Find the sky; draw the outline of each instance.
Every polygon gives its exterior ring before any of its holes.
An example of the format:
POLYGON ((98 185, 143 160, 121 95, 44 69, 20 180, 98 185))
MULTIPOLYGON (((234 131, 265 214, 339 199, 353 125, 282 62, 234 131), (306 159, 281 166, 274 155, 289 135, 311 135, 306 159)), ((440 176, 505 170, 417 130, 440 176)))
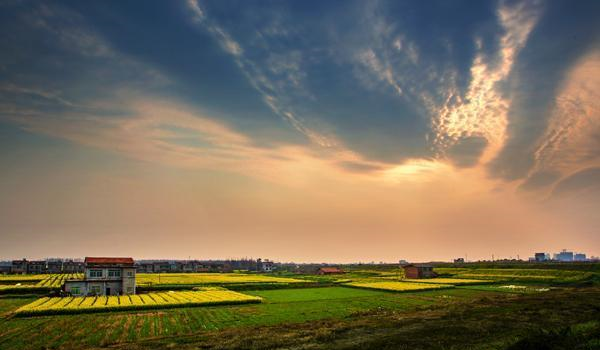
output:
POLYGON ((447 260, 466 256, 468 260, 526 257, 563 248, 600 256, 600 2, 594 0, 512 1, 195 1, 54 1, 0 0, 0 259, 99 256, 195 259, 258 257, 285 262, 380 262, 447 260))

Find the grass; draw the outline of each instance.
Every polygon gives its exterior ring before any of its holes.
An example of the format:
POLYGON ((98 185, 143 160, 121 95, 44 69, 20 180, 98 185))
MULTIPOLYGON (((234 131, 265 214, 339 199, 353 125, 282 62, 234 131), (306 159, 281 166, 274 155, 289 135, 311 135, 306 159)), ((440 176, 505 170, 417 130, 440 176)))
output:
MULTIPOLYGON (((333 349, 531 349, 596 349, 599 339, 597 331, 597 311, 600 307, 600 289, 580 289, 555 291, 548 293, 517 295, 502 293, 489 293, 457 289, 398 294, 369 291, 390 299, 390 305, 397 305, 404 301, 409 303, 397 308, 375 306, 383 300, 378 296, 280 302, 241 306, 174 309, 148 313, 110 313, 100 318, 95 315, 74 315, 8 320, 8 327, 0 323, 0 348, 38 349, 43 348, 64 349, 77 349, 106 347, 131 350, 166 348, 181 349, 333 349), (329 305, 340 312, 337 317, 311 318, 310 310, 320 307, 325 312, 329 305), (343 313, 343 305, 354 306, 356 300, 372 300, 371 309, 364 308, 359 312, 343 313), (538 340, 535 347, 525 347, 526 339, 535 340, 540 335, 546 342, 538 340), (30 322, 27 329, 17 323, 22 321, 30 322), (458 300, 449 303, 443 296, 458 300), (287 321, 293 315, 294 325, 287 321), (567 345, 560 348, 552 344, 567 345)), ((260 291, 259 293, 286 293, 292 290, 260 291)))
POLYGON ((460 286, 463 288, 474 290, 488 291, 501 292, 521 294, 528 293, 535 293, 546 292, 552 290, 552 288, 546 286, 540 285, 531 285, 509 284, 496 284, 494 285, 470 285, 460 286))
MULTIPOLYGON (((314 288, 250 291, 245 294, 263 297, 263 303, 257 304, 199 307, 186 307, 171 309, 112 312, 101 314, 80 314, 0 319, 0 349, 83 348, 96 347, 129 341, 135 342, 158 337, 177 337, 199 332, 216 331, 232 328, 251 328, 265 326, 275 326, 279 324, 299 324, 327 319, 345 319, 381 309, 405 311, 436 305, 443 305, 464 300, 469 300, 475 296, 485 294, 479 291, 451 290, 425 292, 418 295, 389 293, 380 291, 356 289, 340 287, 314 288)), ((4 310, 10 312, 34 299, 21 300, 0 298, 0 310, 5 304, 4 310)))
POLYGON ((434 270, 438 273, 445 276, 450 276, 453 278, 471 278, 492 280, 499 281, 507 281, 543 283, 554 283, 559 284, 584 282, 598 277, 598 273, 585 271, 576 271, 553 269, 529 269, 517 268, 508 269, 496 268, 492 269, 484 268, 435 268, 434 270))
MULTIPOLYGON (((354 317, 307 322, 291 327, 287 324, 246 328, 235 328, 185 335, 169 336, 115 345, 110 348, 131 350, 161 348, 193 349, 206 348, 235 349, 445 349, 471 349, 475 350, 500 349, 520 350, 525 349, 597 349, 600 339, 598 331, 597 311, 600 307, 600 289, 559 291, 551 293, 511 296, 496 294, 474 295, 465 302, 443 305, 436 304, 417 309, 403 310, 377 309, 354 317)), ((410 294, 395 294, 405 296, 410 294)))
POLYGON ((71 297, 41 298, 19 308, 13 312, 19 316, 32 316, 86 313, 131 310, 159 309, 181 307, 254 303, 261 302, 261 298, 254 296, 250 296, 231 291, 220 290, 216 291, 193 291, 152 293, 128 296, 71 297))
MULTIPOLYGON (((0 349, 81 349, 107 347, 118 349, 135 349, 171 348, 184 349, 211 348, 237 348, 260 349, 264 348, 359 349, 507 349, 524 349, 538 338, 562 344, 564 349, 591 349, 598 345, 597 313, 600 308, 600 288, 560 286, 541 293, 550 283, 534 284, 533 280, 483 285, 465 285, 450 289, 420 290, 397 293, 381 290, 346 287, 342 285, 333 287, 244 291, 246 295, 260 297, 264 302, 257 304, 184 307, 164 309, 120 310, 101 314, 70 314, 34 317, 12 317, 15 310, 37 299, 26 296, 0 296, 0 345, 0 349), (507 285, 523 286, 526 288, 501 288, 507 285)), ((396 275, 383 271, 375 273, 363 270, 323 281, 340 280, 355 283, 409 283, 385 280, 396 275)), ((502 270, 502 276, 529 276, 520 269, 467 269, 460 271, 454 268, 452 276, 470 273, 496 275, 495 270, 502 270)), ((544 275, 580 284, 582 275, 575 271, 571 277, 551 272, 544 275)), ((208 283, 195 284, 205 291, 217 291, 222 282, 208 283)), ((264 282, 232 283, 243 288, 264 282)), ((114 300, 101 299, 106 307, 114 307, 114 300)), ((528 269, 530 276, 541 276, 537 269, 528 269)), ((232 274, 238 276, 273 278, 268 276, 232 274)), ((306 282, 305 276, 297 276, 296 280, 306 282)), ((478 279, 499 282, 492 278, 478 279)), ((424 286, 421 281, 411 283, 424 286)), ((218 278, 220 274, 209 274, 218 278)), ((124 303, 119 297, 118 304, 124 303)))
POLYGON ((427 283, 395 282, 354 282, 343 285, 348 287, 371 289, 387 291, 398 292, 409 292, 442 289, 454 288, 453 285, 440 284, 430 283, 432 284, 427 283))

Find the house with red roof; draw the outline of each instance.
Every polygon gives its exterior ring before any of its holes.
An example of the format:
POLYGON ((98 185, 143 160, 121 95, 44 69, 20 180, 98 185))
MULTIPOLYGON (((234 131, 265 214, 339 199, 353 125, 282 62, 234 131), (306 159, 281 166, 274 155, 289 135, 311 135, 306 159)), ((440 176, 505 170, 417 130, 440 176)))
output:
POLYGON ((341 269, 337 267, 320 267, 317 271, 316 273, 319 275, 342 274, 346 273, 341 269))
POLYGON ((135 280, 136 272, 133 259, 129 257, 86 257, 84 261, 84 279, 78 280, 67 280, 63 286, 63 290, 72 295, 118 295, 135 294, 135 280))

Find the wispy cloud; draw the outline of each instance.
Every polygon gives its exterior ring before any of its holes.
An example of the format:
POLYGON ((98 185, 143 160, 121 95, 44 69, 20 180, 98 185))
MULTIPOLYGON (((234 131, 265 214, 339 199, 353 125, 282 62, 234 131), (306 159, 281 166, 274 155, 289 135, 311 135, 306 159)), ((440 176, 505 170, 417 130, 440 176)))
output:
MULTIPOLYGON (((300 67, 302 58, 299 51, 288 54, 275 55, 270 51, 266 63, 253 59, 244 54, 244 48, 220 25, 206 16, 199 2, 191 0, 187 3, 193 19, 202 18, 194 21, 200 23, 204 29, 211 33, 220 44, 224 50, 232 55, 236 63, 253 87, 262 95, 265 102, 275 114, 286 120, 297 130, 306 136, 313 142, 324 147, 334 147, 339 143, 333 135, 327 135, 308 126, 306 121, 298 113, 290 102, 293 96, 289 91, 308 97, 310 96, 302 85, 303 74, 300 67)), ((268 52, 269 45, 266 40, 266 36, 259 32, 256 39, 261 41, 261 47, 268 52)), ((278 36, 285 35, 285 31, 278 30, 278 36)), ((273 32, 273 24, 269 30, 273 32)))
POLYGON ((482 164, 494 158, 502 148, 506 138, 507 114, 511 99, 500 92, 498 84, 506 80, 510 73, 518 53, 525 45, 528 37, 539 16, 539 9, 524 2, 511 5, 501 4, 497 12, 498 18, 505 32, 500 38, 497 56, 497 62, 487 60, 482 52, 475 56, 471 69, 471 80, 465 95, 461 94, 456 86, 451 86, 445 94, 445 101, 440 107, 427 96, 423 96, 432 114, 432 125, 434 136, 432 141, 438 155, 443 157, 449 149, 463 138, 476 136, 485 138, 488 145, 481 158, 482 164))
POLYGON ((569 174, 587 167, 599 166, 600 160, 600 51, 592 51, 583 57, 569 72, 562 87, 558 93, 546 131, 540 139, 534 153, 534 165, 530 172, 530 176, 543 172, 556 172, 564 174, 569 174))

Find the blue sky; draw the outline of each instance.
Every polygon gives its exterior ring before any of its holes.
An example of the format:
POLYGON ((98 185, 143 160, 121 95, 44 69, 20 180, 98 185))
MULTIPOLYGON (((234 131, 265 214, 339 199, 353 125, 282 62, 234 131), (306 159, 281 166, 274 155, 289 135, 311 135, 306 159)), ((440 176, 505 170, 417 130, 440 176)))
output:
MULTIPOLYGON (((39 182, 39 174, 55 175, 58 169, 70 169, 78 180, 95 177, 81 186, 94 186, 98 174, 111 178, 137 178, 141 168, 157 176, 146 178, 148 187, 166 180, 163 196, 177 186, 171 176, 220 188, 235 188, 282 201, 283 212, 302 202, 302 193, 320 192, 333 186, 342 193, 357 182, 379 201, 386 192, 436 199, 454 186, 466 189, 454 200, 461 204, 479 196, 505 196, 549 215, 563 205, 591 214, 597 207, 600 165, 600 111, 599 107, 600 5, 597 1, 345 1, 66 1, 46 2, 9 0, 0 2, 0 141, 4 186, 13 196, 39 182), (53 162, 43 162, 51 153, 53 162)), ((565 230, 586 227, 583 240, 598 247, 590 232, 599 227, 592 214, 568 218, 565 230)), ((133 208, 125 206, 123 212, 78 224, 78 230, 100 222, 114 228, 133 208)), ((5 229, 34 231, 25 221, 7 218, 5 229)), ((15 211, 51 217, 44 206, 22 206, 15 211)), ((46 201, 45 192, 26 191, 29 201, 46 201)), ((237 206, 238 198, 222 198, 222 212, 237 206)), ((94 209, 100 211, 124 194, 114 189, 113 197, 94 209)), ((65 221, 48 219, 55 230, 67 230, 65 221)), ((12 208, 15 199, 7 195, 2 206, 12 208)), ((190 212, 211 205, 204 202, 191 205, 190 212)), ((83 194, 72 193, 73 201, 84 201, 83 194)), ((522 216, 538 220, 536 214, 520 212, 522 216)), ((429 209, 418 208, 419 214, 426 218, 429 209)), ((272 227, 290 227, 287 221, 272 227)), ((56 188, 69 188, 60 180, 56 188)))

